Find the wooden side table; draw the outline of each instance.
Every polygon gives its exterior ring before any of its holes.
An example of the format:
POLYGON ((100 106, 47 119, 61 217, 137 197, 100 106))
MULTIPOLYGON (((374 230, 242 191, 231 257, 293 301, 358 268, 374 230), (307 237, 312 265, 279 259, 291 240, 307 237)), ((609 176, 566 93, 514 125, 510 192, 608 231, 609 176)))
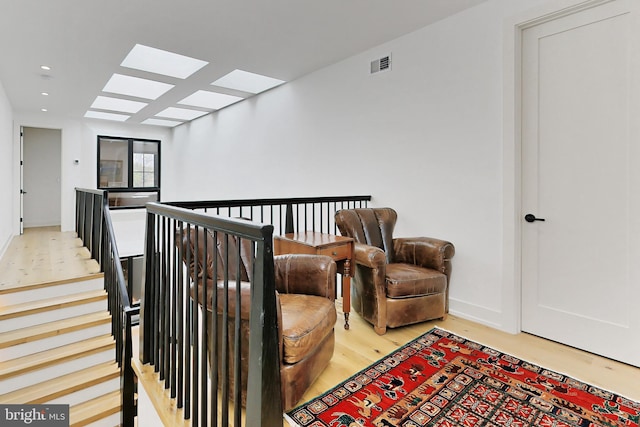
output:
POLYGON ((349 330, 350 296, 351 263, 354 258, 354 241, 352 238, 317 232, 305 231, 306 232, 292 233, 274 236, 274 254, 278 255, 283 254, 293 254, 291 253, 322 255, 330 256, 335 261, 342 276, 343 311, 345 320, 344 328, 349 330))

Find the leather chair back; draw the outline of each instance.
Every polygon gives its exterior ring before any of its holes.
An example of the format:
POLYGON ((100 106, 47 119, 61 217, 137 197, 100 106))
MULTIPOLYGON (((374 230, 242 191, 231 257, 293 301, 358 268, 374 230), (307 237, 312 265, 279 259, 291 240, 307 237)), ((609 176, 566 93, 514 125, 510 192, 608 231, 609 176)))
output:
POLYGON ((385 252, 387 263, 393 263, 393 232, 397 219, 397 212, 391 208, 359 208, 361 209, 341 210, 336 213, 336 223, 342 235, 353 238, 356 242, 380 248, 385 252))
MULTIPOLYGON (((216 233, 216 245, 214 248, 214 237, 211 231, 206 232, 206 261, 204 266, 202 262, 205 248, 205 236, 204 229, 200 228, 196 231, 193 227, 188 233, 185 231, 182 236, 182 245, 185 250, 189 246, 191 250, 191 256, 189 268, 191 277, 194 277, 195 263, 197 257, 198 265, 198 279, 202 279, 205 267, 207 270, 207 278, 212 279, 214 275, 214 268, 216 271, 216 280, 224 280, 225 271, 227 271, 229 281, 235 281, 238 276, 242 282, 250 282, 252 272, 251 263, 251 245, 249 241, 243 239, 240 244, 240 250, 238 250, 238 239, 234 236, 230 236, 224 233, 216 233), (215 253, 217 257, 217 262, 214 266, 213 259, 215 253), (240 259, 237 258, 239 253, 240 259)), ((176 234, 179 236, 179 230, 176 234)))

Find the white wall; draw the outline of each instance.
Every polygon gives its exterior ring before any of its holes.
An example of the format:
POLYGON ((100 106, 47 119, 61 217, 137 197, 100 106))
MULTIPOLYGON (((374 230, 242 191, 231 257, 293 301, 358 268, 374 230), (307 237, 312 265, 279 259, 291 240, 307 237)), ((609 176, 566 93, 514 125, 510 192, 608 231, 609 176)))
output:
POLYGON ((513 316, 506 314, 513 301, 502 301, 503 221, 503 76, 505 20, 543 1, 525 0, 492 0, 474 8, 238 104, 175 129, 172 141, 163 147, 163 200, 209 199, 372 194, 374 206, 392 206, 399 212, 397 236, 426 235, 450 240, 456 245, 451 291, 451 312, 504 329, 513 329, 513 316), (392 53, 392 71, 369 76, 370 60, 392 53))
MULTIPOLYGON (((101 135, 156 139, 167 141, 170 137, 170 132, 166 128, 142 125, 132 125, 96 120, 73 120, 49 114, 24 114, 16 113, 14 119, 14 136, 13 140, 15 165, 19 163, 20 142, 19 137, 20 126, 26 126, 40 128, 61 129, 62 133, 61 220, 61 231, 72 231, 75 227, 75 187, 95 189, 97 184, 97 136, 101 135), (75 160, 80 161, 76 165, 75 160)), ((19 234, 19 194, 15 192, 13 214, 14 234, 19 234)), ((20 181, 19 168, 12 168, 14 179, 14 191, 18 190, 20 181)))
POLYGON ((0 258, 4 253, 13 235, 12 228, 12 219, 13 203, 14 197, 12 197, 13 185, 12 165, 13 153, 13 124, 12 109, 5 92, 2 82, 0 82, 0 184, 0 224, 0 258))

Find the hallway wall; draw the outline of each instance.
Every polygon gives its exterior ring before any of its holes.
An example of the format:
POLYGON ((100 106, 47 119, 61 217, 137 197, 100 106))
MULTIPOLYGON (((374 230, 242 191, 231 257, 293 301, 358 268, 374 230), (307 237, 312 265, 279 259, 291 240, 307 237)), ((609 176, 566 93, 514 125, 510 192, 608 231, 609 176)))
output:
POLYGON ((13 204, 12 189, 13 177, 12 173, 13 143, 13 124, 12 109, 5 92, 2 82, 0 82, 0 181, 3 185, 0 185, 0 224, 0 257, 4 253, 12 237, 12 220, 13 204))
MULTIPOLYGON (((97 136, 101 135, 156 139, 166 141, 170 139, 170 131, 165 128, 155 126, 114 123, 102 120, 75 120, 50 114, 14 114, 14 157, 19 163, 19 135, 19 126, 56 129, 62 129, 61 224, 62 231, 70 231, 75 229, 75 187, 96 189, 97 184, 97 136)), ((14 218, 19 218, 18 197, 14 197, 14 218)), ((19 170, 14 168, 14 180, 19 180, 19 170)), ((14 234, 19 232, 16 220, 14 234)))
POLYGON ((512 301, 502 301, 503 225, 503 112, 504 20, 543 1, 523 0, 493 0, 318 71, 253 98, 176 128, 171 142, 164 147, 163 199, 209 199, 372 194, 374 206, 393 206, 399 213, 397 236, 424 235, 451 240, 456 246, 450 295, 452 312, 503 329, 513 329, 513 321, 505 309, 512 301), (391 54, 392 71, 369 75, 370 61, 391 54))

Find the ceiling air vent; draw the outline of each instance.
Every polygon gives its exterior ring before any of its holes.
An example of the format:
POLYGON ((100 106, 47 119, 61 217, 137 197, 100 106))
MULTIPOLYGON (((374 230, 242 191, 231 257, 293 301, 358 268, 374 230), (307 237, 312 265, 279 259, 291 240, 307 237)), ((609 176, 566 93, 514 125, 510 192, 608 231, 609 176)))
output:
POLYGON ((370 73, 373 74, 380 72, 387 71, 391 70, 391 55, 388 55, 381 58, 372 61, 371 64, 371 69, 370 73))

